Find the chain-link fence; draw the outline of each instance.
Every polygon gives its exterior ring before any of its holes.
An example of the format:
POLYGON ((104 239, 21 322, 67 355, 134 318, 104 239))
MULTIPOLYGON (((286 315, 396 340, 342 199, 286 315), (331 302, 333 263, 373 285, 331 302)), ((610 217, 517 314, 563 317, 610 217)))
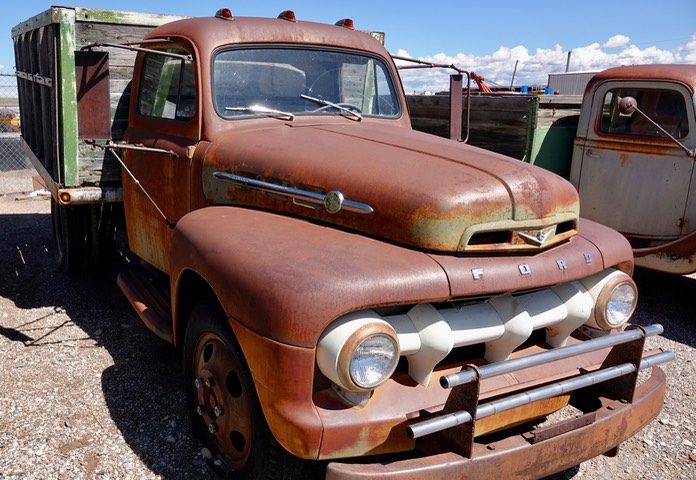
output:
POLYGON ((32 165, 21 147, 20 134, 20 124, 21 120, 19 108, 17 89, 17 81, 15 75, 10 73, 0 73, 0 194, 27 192, 32 190, 32 177, 35 173, 32 165))

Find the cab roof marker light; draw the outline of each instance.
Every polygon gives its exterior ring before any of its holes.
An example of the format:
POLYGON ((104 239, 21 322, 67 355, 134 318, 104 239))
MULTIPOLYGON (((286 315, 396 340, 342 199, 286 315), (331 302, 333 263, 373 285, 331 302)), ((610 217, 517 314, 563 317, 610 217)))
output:
POLYGON ((297 22, 295 14, 292 10, 286 10, 281 13, 278 17, 278 19, 281 19, 289 21, 295 23, 297 22))
POLYGON ((335 25, 338 26, 344 27, 353 30, 355 30, 354 23, 352 19, 346 18, 338 21, 335 25))
POLYGON ((234 18, 230 9, 226 8, 221 8, 216 12, 215 17, 218 18, 226 20, 234 20, 234 18))

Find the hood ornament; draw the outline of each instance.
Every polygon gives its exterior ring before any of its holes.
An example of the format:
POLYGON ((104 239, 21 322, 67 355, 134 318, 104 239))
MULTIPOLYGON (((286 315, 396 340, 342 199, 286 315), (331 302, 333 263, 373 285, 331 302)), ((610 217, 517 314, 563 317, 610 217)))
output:
POLYGON ((544 229, 532 230, 520 231, 516 232, 517 236, 522 239, 526 243, 532 245, 541 247, 544 243, 555 235, 556 231, 556 225, 552 225, 554 226, 543 228, 544 229))
POLYGON ((339 212, 343 206, 345 198, 341 192, 335 190, 331 190, 325 194, 323 205, 326 211, 331 214, 334 214, 339 212))

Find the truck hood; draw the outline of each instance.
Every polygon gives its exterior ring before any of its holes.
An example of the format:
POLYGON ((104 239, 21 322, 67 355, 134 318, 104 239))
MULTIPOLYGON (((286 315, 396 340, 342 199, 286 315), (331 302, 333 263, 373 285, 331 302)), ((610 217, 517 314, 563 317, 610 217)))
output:
POLYGON ((569 183, 552 173, 500 155, 401 127, 340 119, 342 123, 312 124, 282 123, 277 120, 260 120, 258 128, 229 131, 216 139, 206 153, 203 170, 203 189, 209 204, 234 204, 305 217, 397 243, 428 250, 445 252, 537 250, 559 243, 576 233, 579 209, 578 194, 569 183))

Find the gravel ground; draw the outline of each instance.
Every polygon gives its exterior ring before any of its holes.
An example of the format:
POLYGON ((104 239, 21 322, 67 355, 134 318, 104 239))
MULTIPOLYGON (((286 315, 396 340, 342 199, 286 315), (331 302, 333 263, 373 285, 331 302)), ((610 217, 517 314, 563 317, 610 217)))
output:
MULTIPOLYGON (((146 330, 116 286, 114 272, 66 278, 55 269, 52 253, 49 200, 45 197, 0 196, 0 407, 0 479, 219 479, 204 457, 207 452, 192 436, 180 382, 180 365, 176 351, 146 330)), ((670 380, 666 403, 658 419, 621 447, 618 458, 599 457, 551 477, 556 480, 575 478, 592 479, 696 479, 696 426, 693 379, 695 371, 696 323, 696 276, 674 277, 639 271, 637 278, 642 298, 634 321, 640 324, 662 323, 667 331, 663 337, 649 339, 649 345, 674 351, 677 359, 664 367, 670 380)))

